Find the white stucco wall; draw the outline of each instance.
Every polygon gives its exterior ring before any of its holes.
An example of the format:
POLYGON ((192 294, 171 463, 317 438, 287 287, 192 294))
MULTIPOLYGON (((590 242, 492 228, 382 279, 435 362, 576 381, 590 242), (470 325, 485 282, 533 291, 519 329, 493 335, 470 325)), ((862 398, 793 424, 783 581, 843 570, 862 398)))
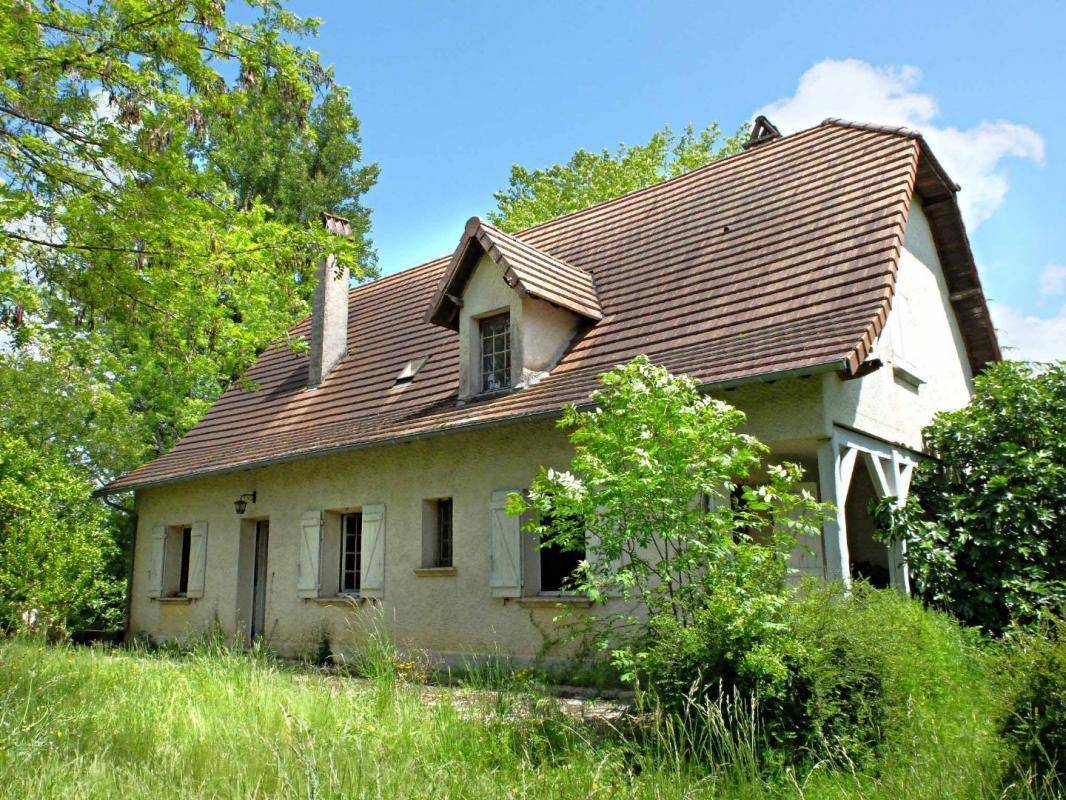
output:
POLYGON ((877 354, 886 366, 861 379, 843 382, 836 373, 823 376, 826 431, 831 430, 833 423, 842 423, 889 441, 900 443, 917 450, 921 448, 921 431, 936 412, 958 408, 966 404, 971 396, 972 376, 958 323, 949 301, 949 292, 930 229, 919 198, 914 196, 898 270, 896 292, 904 296, 910 311, 902 331, 907 347, 907 361, 923 382, 917 387, 895 371, 894 315, 902 316, 897 303, 889 314, 889 322, 877 345, 877 354))
MULTIPOLYGON (((240 604, 247 619, 248 597, 239 597, 239 587, 247 585, 250 520, 269 518, 270 528, 265 632, 270 646, 284 653, 309 652, 325 632, 336 645, 352 645, 365 635, 368 624, 382 624, 401 647, 444 655, 483 652, 532 658, 542 654, 546 634, 553 635, 554 607, 534 607, 525 601, 492 597, 489 584, 491 520, 488 500, 495 489, 525 489, 541 466, 566 467, 570 457, 570 445, 551 420, 520 423, 323 456, 215 477, 176 483, 137 492, 138 530, 132 591, 132 630, 159 638, 184 638, 218 623, 227 633, 236 631, 240 604), (380 605, 345 606, 327 605, 297 596, 297 573, 300 518, 304 510, 346 511, 378 502, 386 506, 385 591, 380 605), (152 529, 157 526, 190 524, 199 521, 208 522, 205 592, 203 598, 189 602, 158 601, 148 597, 152 529), (423 500, 451 496, 454 504, 454 575, 425 577, 414 574, 423 564, 423 500), (242 518, 234 513, 233 502, 241 493, 256 491, 257 501, 242 518), (247 556, 240 576, 242 539, 247 556)), ((796 437, 807 437, 806 450, 812 452, 820 421, 820 381, 811 379, 744 386, 721 396, 748 413, 747 430, 767 442, 782 439, 782 456, 798 454, 796 437)))

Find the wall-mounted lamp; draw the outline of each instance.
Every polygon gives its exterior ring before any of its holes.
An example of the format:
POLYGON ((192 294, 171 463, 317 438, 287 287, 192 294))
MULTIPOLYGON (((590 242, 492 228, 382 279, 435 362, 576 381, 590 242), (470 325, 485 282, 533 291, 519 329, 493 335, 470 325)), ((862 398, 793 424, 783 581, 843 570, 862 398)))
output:
POLYGON ((244 514, 247 508, 248 503, 250 502, 254 504, 256 501, 256 492, 242 494, 234 503, 235 510, 238 515, 244 514))

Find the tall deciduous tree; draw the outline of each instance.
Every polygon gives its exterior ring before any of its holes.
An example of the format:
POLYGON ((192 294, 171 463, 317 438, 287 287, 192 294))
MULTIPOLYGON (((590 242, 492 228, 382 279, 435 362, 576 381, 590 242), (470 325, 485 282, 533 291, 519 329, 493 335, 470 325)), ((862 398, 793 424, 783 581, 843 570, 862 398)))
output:
MULTIPOLYGON (((373 261, 360 196, 376 177, 376 168, 359 166, 358 126, 345 97, 313 53, 291 42, 314 34, 319 22, 291 15, 278 0, 251 0, 251 23, 235 24, 217 0, 110 0, 85 7, 31 0, 0 0, 0 312, 7 348, 3 369, 16 369, 29 358, 56 369, 40 385, 61 387, 66 379, 85 390, 61 393, 64 403, 79 395, 121 404, 132 418, 131 439, 119 447, 89 447, 110 454, 93 465, 101 479, 171 445, 268 343, 281 339, 295 318, 306 311, 314 264, 329 247, 364 277, 373 261), (320 190, 320 202, 354 212, 357 235, 342 243, 328 237, 311 214, 320 190), (236 144, 243 141, 272 156, 263 174, 236 144)), ((17 395, 12 402, 32 403, 35 399, 17 395)))
MULTIPOLYGON (((362 166, 358 123, 344 92, 301 40, 314 35, 319 21, 300 19, 277 0, 247 0, 238 24, 219 0, 108 0, 83 5, 33 0, 0 0, 0 427, 19 436, 4 443, 10 457, 0 462, 0 481, 14 488, 26 475, 41 477, 40 501, 76 510, 76 519, 50 521, 17 498, 4 509, 8 546, 0 549, 0 574, 16 576, 35 558, 47 586, 77 588, 85 603, 100 605, 121 573, 121 560, 101 542, 123 542, 125 520, 88 500, 92 486, 170 447, 270 342, 283 342, 292 322, 308 309, 315 264, 328 249, 352 267, 357 280, 371 274, 374 263, 362 195, 376 180, 376 166, 362 166), (328 236, 316 219, 322 209, 351 214, 355 234, 344 242, 328 236), (67 558, 48 545, 48 526, 61 523, 66 549, 85 558, 67 558), (21 448, 37 460, 24 464, 15 457, 21 448)), ((25 595, 25 607, 50 605, 64 621, 84 616, 68 598, 25 595)))
MULTIPOLYGON (((248 208, 261 201, 271 208, 271 218, 293 226, 314 223, 323 209, 348 217, 355 238, 366 241, 370 230, 370 212, 360 199, 375 184, 379 171, 376 165, 363 165, 359 119, 354 115, 346 87, 330 86, 306 114, 293 112, 282 81, 274 77, 233 92, 240 109, 230 117, 211 120, 204 144, 206 157, 234 192, 237 206, 248 208)), ((359 255, 366 268, 374 266, 373 250, 367 246, 359 255)))
POLYGON ((512 168, 508 187, 494 194, 498 206, 488 214, 490 221, 504 231, 516 231, 573 212, 684 173, 723 157, 739 152, 747 136, 748 126, 744 125, 732 136, 724 137, 717 122, 697 132, 691 124, 678 136, 667 126, 653 134, 646 143, 628 146, 623 144, 615 151, 590 152, 580 149, 564 164, 530 170, 517 165, 512 168))

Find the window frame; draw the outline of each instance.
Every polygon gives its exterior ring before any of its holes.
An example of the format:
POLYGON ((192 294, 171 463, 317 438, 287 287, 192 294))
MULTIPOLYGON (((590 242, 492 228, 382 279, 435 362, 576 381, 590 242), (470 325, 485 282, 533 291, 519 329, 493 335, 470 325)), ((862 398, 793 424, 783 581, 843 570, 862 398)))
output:
POLYGON ((338 565, 339 569, 338 580, 338 595, 359 596, 362 588, 362 511, 344 513, 340 515, 340 536, 338 565), (354 562, 352 570, 347 569, 347 558, 349 554, 350 541, 349 536, 354 539, 354 562), (348 531, 349 520, 357 520, 357 527, 353 534, 348 531), (345 583, 350 574, 353 579, 353 586, 349 587, 345 583))
MULTIPOLYGON (((563 588, 566 581, 580 567, 580 562, 588 558, 588 544, 586 531, 585 538, 585 547, 580 550, 559 550, 543 546, 541 540, 536 543, 537 559, 537 595, 545 597, 584 597, 583 593, 575 587, 563 588), (544 554, 553 552, 558 556, 571 555, 578 555, 577 563, 567 576, 560 581, 560 589, 544 589, 544 554)), ((550 527, 553 522, 549 519, 541 523, 550 527)))
POLYGON ((513 333, 510 310, 506 310, 478 318, 478 394, 489 394, 506 391, 513 389, 512 362, 513 350, 513 333), (498 385, 490 386, 488 382, 492 375, 499 375, 502 382, 498 385), (491 331, 486 329, 503 320, 502 330, 491 331), (503 358, 503 365, 498 369, 495 365, 495 358, 503 358), (493 350, 486 352, 486 344, 491 344, 493 350), (486 360, 492 365, 491 369, 486 369, 486 360), (503 345, 498 346, 502 339, 503 345))
POLYGON ((433 554, 433 561, 432 566, 436 568, 449 568, 454 566, 454 506, 453 497, 438 498, 435 502, 435 511, 436 515, 434 531, 433 554))
POLYGON ((175 596, 180 597, 186 597, 188 592, 191 550, 192 526, 180 526, 181 540, 178 574, 177 591, 175 596))

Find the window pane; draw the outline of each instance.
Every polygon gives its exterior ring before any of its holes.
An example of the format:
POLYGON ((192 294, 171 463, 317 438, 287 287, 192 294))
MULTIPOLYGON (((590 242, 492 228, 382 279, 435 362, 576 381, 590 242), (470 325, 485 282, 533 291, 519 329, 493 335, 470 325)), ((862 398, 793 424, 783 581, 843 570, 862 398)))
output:
POLYGON ((191 545, 191 528, 186 527, 182 531, 182 540, 179 579, 178 594, 183 595, 187 593, 189 574, 189 564, 191 545))
POLYGON ((435 567, 452 567, 452 502, 451 498, 437 500, 437 536, 435 558, 435 567))
MULTIPOLYGON (((541 571, 540 592, 566 592, 575 590, 574 584, 575 574, 586 554, 584 546, 571 550, 565 550, 560 546, 556 544, 540 548, 540 567, 541 571)), ((576 518, 567 518, 571 527, 577 522, 576 518)), ((551 519, 544 521, 549 526, 553 526, 551 519)))
POLYGON ((340 583, 342 592, 358 592, 360 588, 361 570, 361 514, 347 514, 342 519, 341 578, 340 583))
POLYGON ((493 391, 508 388, 510 384, 510 331, 508 314, 501 314, 481 320, 480 325, 482 382, 481 391, 493 391))

